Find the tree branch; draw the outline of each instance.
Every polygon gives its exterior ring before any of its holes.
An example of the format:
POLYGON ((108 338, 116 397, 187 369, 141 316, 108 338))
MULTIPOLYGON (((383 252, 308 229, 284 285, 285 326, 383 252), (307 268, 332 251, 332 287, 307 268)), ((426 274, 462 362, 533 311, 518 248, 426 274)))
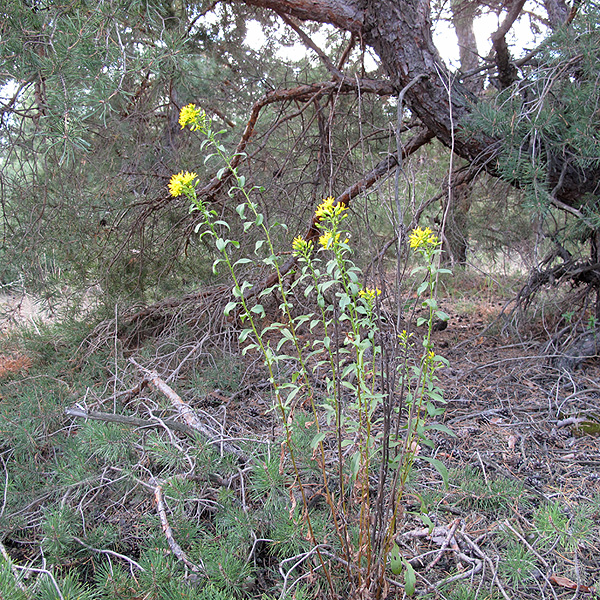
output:
MULTIPOLYGON (((395 168, 398 163, 397 153, 393 153, 378 163, 375 168, 360 180, 348 188, 337 198, 337 202, 346 206, 350 203, 352 199, 365 191, 381 178, 389 174, 391 170, 395 168)), ((434 134, 428 130, 424 130, 412 138, 402 149, 402 159, 408 157, 433 139, 434 134)), ((273 272, 269 277, 253 286, 246 295, 247 299, 253 297, 277 282, 278 274, 273 272)), ((319 230, 317 226, 319 219, 313 215, 311 222, 304 237, 305 241, 313 241, 319 236, 319 230)), ((297 257, 293 254, 279 269, 279 276, 283 277, 297 264, 297 257)))
POLYGON ((513 4, 499 29, 491 35, 492 44, 495 51, 495 61, 498 68, 498 80, 502 89, 508 87, 516 80, 517 74, 517 70, 512 60, 505 37, 508 32, 520 14, 525 3, 525 0, 517 0, 513 4))
MULTIPOLYGON (((333 92, 345 94, 353 93, 359 89, 363 93, 372 93, 383 96, 395 94, 395 89, 389 82, 367 79, 354 80, 343 76, 342 82, 333 81, 302 85, 292 88, 282 89, 270 91, 255 103, 252 110, 231 162, 232 169, 237 167, 243 158, 246 148, 252 136, 261 111, 267 106, 275 103, 292 101, 309 102, 333 92)), ((213 197, 232 176, 231 169, 220 178, 215 177, 206 185, 197 192, 199 197, 213 197)))
POLYGON ((150 384, 168 398, 181 417, 189 427, 202 435, 211 444, 219 447, 221 450, 234 455, 243 462, 248 462, 248 456, 238 448, 227 442, 220 440, 215 440, 213 434, 208 427, 205 426, 196 415, 192 408, 185 402, 181 398, 174 390, 161 379, 156 371, 149 370, 139 364, 132 357, 128 360, 146 375, 150 384))

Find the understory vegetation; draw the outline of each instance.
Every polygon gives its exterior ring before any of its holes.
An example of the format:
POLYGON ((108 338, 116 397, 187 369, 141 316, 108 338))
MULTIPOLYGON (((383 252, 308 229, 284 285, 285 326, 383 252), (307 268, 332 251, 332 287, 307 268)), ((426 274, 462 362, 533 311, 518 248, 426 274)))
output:
MULTIPOLYGON (((316 539, 336 594, 350 594, 355 585, 356 567, 346 571, 344 540, 360 552, 360 496, 350 455, 338 464, 335 448, 328 444, 320 456, 314 441, 325 422, 317 423, 309 405, 297 406, 286 430, 272 407, 273 399, 266 371, 252 354, 224 353, 210 342, 195 348, 186 329, 136 349, 124 347, 118 336, 99 338, 88 323, 74 322, 18 332, 3 341, 3 356, 13 357, 2 375, 2 544, 5 557, 0 582, 3 598, 237 598, 324 597, 332 593, 315 550, 316 539), (206 427, 204 433, 173 419, 178 411, 163 390, 139 384, 147 379, 130 359, 161 371, 168 382, 168 364, 183 364, 172 387, 206 427), (347 484, 346 538, 339 539, 334 518, 340 515, 339 475, 347 484), (330 475, 329 493, 323 483, 324 471, 330 475), (195 349, 194 359, 182 360, 195 349)), ((489 305, 481 293, 471 295, 479 310, 465 317, 468 336, 459 335, 462 351, 440 350, 451 359, 452 371, 440 374, 447 402, 442 421, 453 434, 437 430, 416 450, 397 515, 395 540, 404 563, 397 577, 387 565, 388 593, 402 593, 398 585, 414 586, 419 596, 452 598, 561 597, 579 587, 587 596, 597 583, 600 505, 597 433, 584 428, 594 423, 593 372, 574 374, 571 383, 558 383, 553 369, 533 360, 526 374, 473 360, 492 349, 510 368, 515 344, 497 347, 502 335, 486 333, 497 309, 480 329, 477 312, 489 305), (571 392, 585 388, 590 410, 578 409, 571 392), (435 457, 449 468, 443 478, 427 458, 435 457), (474 341, 470 333, 479 327, 482 336, 474 341)), ((442 347, 458 334, 450 329, 436 335, 442 347)), ((326 377, 314 381, 319 396, 326 395, 326 377)), ((372 478, 369 493, 376 499, 378 479, 372 478)), ((526 357, 531 341, 520 346, 519 354, 526 357)), ((451 313, 455 316, 450 299, 442 299, 451 313)))

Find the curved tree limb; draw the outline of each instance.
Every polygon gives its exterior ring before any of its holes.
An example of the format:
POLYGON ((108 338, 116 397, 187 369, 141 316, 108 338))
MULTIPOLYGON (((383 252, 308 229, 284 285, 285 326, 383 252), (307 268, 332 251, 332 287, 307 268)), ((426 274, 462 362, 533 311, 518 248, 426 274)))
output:
MULTIPOLYGON (((441 142, 474 165, 482 165, 490 175, 499 176, 496 159, 502 140, 479 132, 476 136, 463 128, 462 124, 468 122, 477 98, 456 78, 451 77, 433 42, 430 9, 430 0, 228 0, 232 2, 264 8, 302 20, 330 24, 355 35, 363 43, 372 47, 380 58, 382 67, 394 89, 399 91, 419 74, 426 75, 407 92, 406 100, 412 111, 441 142), (449 93, 445 86, 450 80, 452 86, 449 93), (453 123, 459 126, 453 129, 453 123)), ((567 167, 567 175, 556 199, 575 208, 584 194, 596 193, 596 183, 600 178, 600 167, 592 166, 585 170, 572 163, 567 167)), ((498 42, 503 38, 521 9, 522 0, 517 0, 497 33, 498 42)), ((554 188, 566 159, 562 156, 555 156, 549 167, 549 186, 554 188)))
POLYGON ((492 42, 495 53, 495 61, 498 68, 498 80, 502 90, 509 86, 517 79, 517 71, 516 67, 511 60, 511 56, 506 41, 506 35, 520 14, 526 1, 524 0, 518 0, 512 4, 506 17, 498 30, 491 35, 492 42))
MULTIPOLYGON (((292 101, 309 102, 333 92, 345 94, 353 93, 358 89, 363 93, 372 93, 387 97, 395 92, 393 87, 389 82, 366 79, 354 80, 344 76, 343 81, 333 81, 302 85, 292 88, 271 91, 266 94, 254 104, 250 115, 231 162, 231 167, 235 168, 240 164, 248 144, 253 135, 255 127, 262 109, 271 104, 292 101)), ((220 178, 215 177, 207 184, 197 191, 199 197, 213 197, 232 176, 231 169, 220 178)))
MULTIPOLYGON (((345 206, 349 205, 352 199, 365 191, 382 178, 389 175, 399 162, 395 152, 379 162, 371 172, 348 188, 337 198, 337 202, 345 206)), ((279 269, 279 273, 274 273, 262 281, 254 285, 246 294, 247 298, 255 297, 263 291, 276 283, 279 276, 284 277, 297 264, 297 257, 293 254, 279 269)), ((412 138, 402 149, 402 159, 408 157, 433 139, 433 135, 429 130, 424 130, 412 138)), ((319 230, 317 226, 319 220, 314 214, 303 238, 307 241, 313 241, 319 236, 319 230)))

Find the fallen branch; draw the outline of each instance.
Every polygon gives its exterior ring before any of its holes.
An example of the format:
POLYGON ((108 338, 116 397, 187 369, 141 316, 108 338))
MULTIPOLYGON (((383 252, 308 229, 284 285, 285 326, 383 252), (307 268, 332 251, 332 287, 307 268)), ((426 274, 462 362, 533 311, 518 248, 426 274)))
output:
POLYGON ((165 426, 172 430, 189 435, 191 437, 195 437, 195 430, 187 425, 168 419, 163 420, 159 422, 147 420, 132 416, 123 415, 93 411, 89 411, 76 407, 65 409, 65 414, 72 417, 95 420, 104 422, 117 423, 133 427, 146 428, 153 428, 165 426))
POLYGON ((172 529, 170 526, 166 513, 166 508, 164 503, 162 487, 165 483, 159 484, 154 488, 154 495, 158 513, 163 531, 166 537, 170 548, 173 554, 195 573, 205 573, 204 565, 199 566, 191 562, 183 550, 174 538, 172 529))
POLYGON ((124 555, 114 551, 106 549, 101 549, 95 548, 89 545, 79 538, 73 535, 73 540, 90 550, 99 553, 104 554, 118 558, 125 561, 129 563, 132 568, 134 566, 138 569, 143 572, 146 570, 138 563, 134 560, 124 555))
POLYGON ((169 399, 179 415, 191 429, 199 433, 212 445, 218 446, 222 452, 235 455, 240 460, 248 463, 249 457, 238 448, 231 444, 222 440, 216 440, 212 431, 200 421, 191 407, 185 402, 181 398, 170 386, 165 383, 156 372, 147 369, 139 364, 132 357, 128 360, 144 373, 152 386, 163 394, 169 399))

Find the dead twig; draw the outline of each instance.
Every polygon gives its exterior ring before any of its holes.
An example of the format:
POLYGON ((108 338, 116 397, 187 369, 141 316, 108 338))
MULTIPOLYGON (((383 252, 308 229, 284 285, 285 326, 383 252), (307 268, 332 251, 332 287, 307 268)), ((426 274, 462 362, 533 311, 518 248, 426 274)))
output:
POLYGON ((65 414, 72 417, 95 420, 103 422, 116 423, 133 427, 146 428, 154 428, 164 426, 175 431, 186 434, 191 437, 195 437, 195 430, 187 425, 168 419, 157 421, 152 421, 126 415, 122 415, 95 411, 87 411, 77 407, 65 408, 65 414))
POLYGON ((172 529, 170 526, 166 513, 166 509, 163 496, 163 489, 164 483, 154 486, 154 497, 156 502, 157 510, 161 523, 162 528, 170 548, 173 554, 196 574, 205 572, 204 564, 199 566, 191 562, 181 547, 174 538, 172 529))
POLYGON ((180 416, 190 428, 199 433, 212 445, 218 446, 222 452, 232 454, 243 462, 248 462, 249 458, 243 451, 229 443, 221 439, 217 440, 211 430, 199 420, 192 408, 185 402, 181 398, 156 372, 147 369, 138 363, 133 358, 129 358, 130 362, 148 376, 150 384, 168 398, 180 416))
POLYGON ((134 566, 138 569, 143 572, 146 570, 138 563, 134 560, 124 555, 114 551, 106 549, 101 549, 95 548, 89 545, 82 540, 75 536, 73 536, 73 540, 88 549, 98 553, 104 554, 118 558, 125 561, 129 563, 132 568, 134 566))

